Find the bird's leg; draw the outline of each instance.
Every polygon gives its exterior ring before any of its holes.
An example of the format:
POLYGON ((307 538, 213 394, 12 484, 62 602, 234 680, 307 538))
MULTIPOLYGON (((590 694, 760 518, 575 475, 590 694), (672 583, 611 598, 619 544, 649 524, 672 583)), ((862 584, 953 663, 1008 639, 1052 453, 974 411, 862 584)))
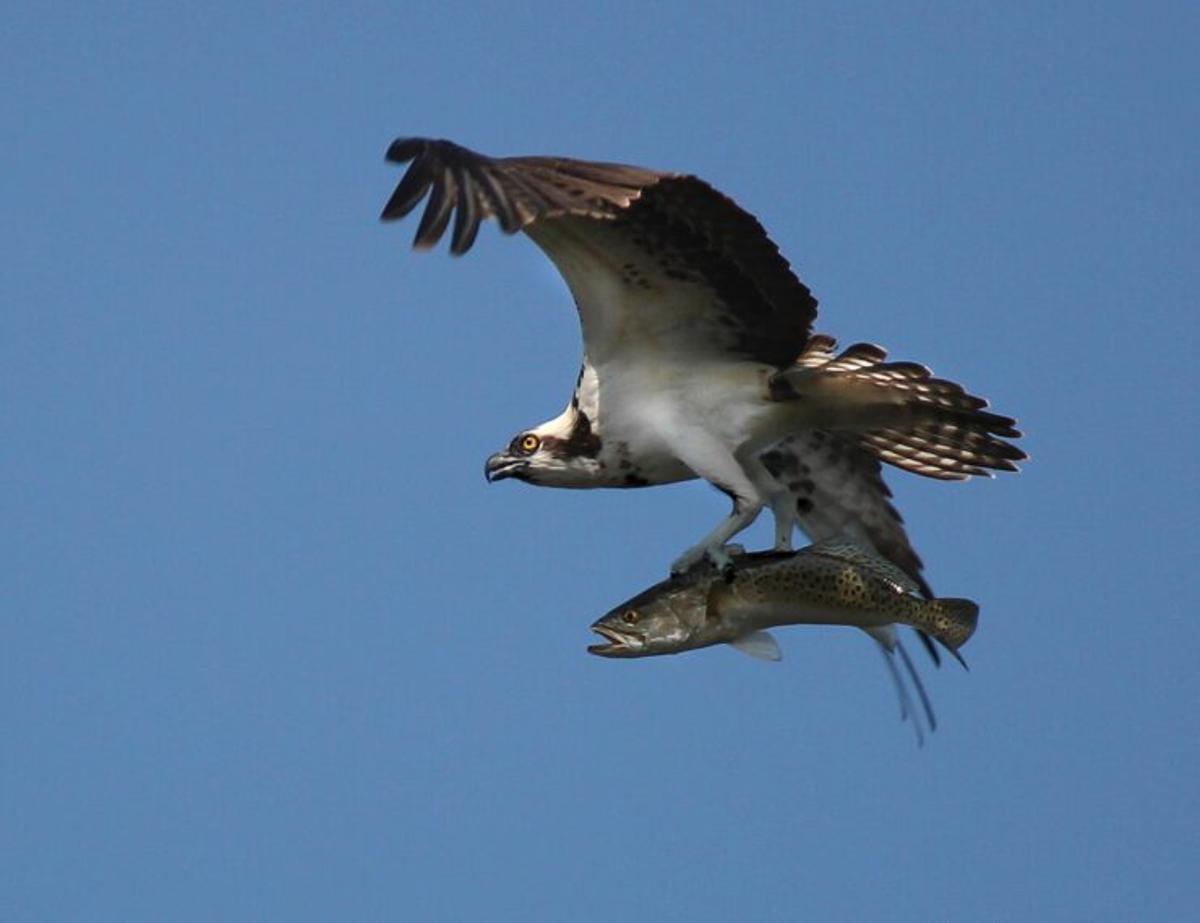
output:
POLYGON ((748 500, 735 496, 733 510, 723 522, 696 545, 689 549, 672 564, 671 570, 672 574, 682 574, 706 560, 727 579, 731 578, 734 571, 734 565, 726 543, 730 538, 750 525, 762 509, 763 503, 758 500, 748 500))
POLYGON ((736 457, 741 464, 746 475, 751 481, 762 503, 770 506, 775 523, 774 551, 791 551, 793 530, 798 518, 792 493, 764 462, 761 452, 749 445, 736 452, 736 457))
POLYGON ((796 491, 805 483, 810 488, 815 485, 808 478, 808 469, 805 465, 802 475, 800 462, 795 448, 796 436, 789 436, 764 451, 757 453, 754 460, 762 470, 762 476, 755 478, 761 489, 769 498, 769 502, 775 521, 775 538, 774 551, 792 551, 793 530, 799 523, 796 491))
POLYGON ((783 492, 772 497, 770 505, 775 521, 775 532, 774 551, 791 551, 793 547, 792 540, 796 514, 793 497, 790 492, 783 492))
POLYGON ((729 580, 732 576, 734 567, 731 555, 724 545, 736 534, 746 528, 754 521, 770 495, 759 486, 772 483, 769 474, 751 453, 735 452, 718 436, 698 426, 685 424, 674 427, 672 435, 681 461, 699 476, 711 483, 731 498, 734 505, 730 515, 696 545, 689 549, 674 562, 671 568, 673 574, 682 574, 706 559, 729 580))

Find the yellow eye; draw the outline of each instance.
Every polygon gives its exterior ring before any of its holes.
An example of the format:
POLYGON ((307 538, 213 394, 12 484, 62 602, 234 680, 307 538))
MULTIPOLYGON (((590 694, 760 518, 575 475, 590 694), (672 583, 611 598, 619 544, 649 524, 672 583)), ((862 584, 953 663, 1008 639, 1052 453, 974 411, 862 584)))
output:
POLYGON ((627 624, 633 625, 637 623, 639 619, 639 613, 635 610, 631 609, 624 612, 621 619, 627 624))
POLYGON ((540 438, 532 433, 527 433, 519 438, 518 447, 520 451, 527 454, 531 454, 538 449, 540 442, 540 438))

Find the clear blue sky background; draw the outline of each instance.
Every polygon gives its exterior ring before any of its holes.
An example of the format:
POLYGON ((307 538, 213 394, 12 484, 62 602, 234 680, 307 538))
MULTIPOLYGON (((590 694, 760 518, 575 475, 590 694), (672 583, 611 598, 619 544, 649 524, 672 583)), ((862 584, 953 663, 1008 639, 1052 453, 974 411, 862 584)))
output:
POLYGON ((485 10, 445 3, 350 5, 7 5, 0 15, 0 260, 0 631, 0 917, 6 920, 403 920, 1178 919, 1195 911, 1200 819, 1196 564, 1199 15, 1194 4, 608 4, 603 12, 521 3, 485 10), (755 211, 821 301, 820 329, 845 341, 870 340, 964 382, 1022 420, 1033 459, 1020 476, 956 486, 888 475, 936 589, 982 602, 970 673, 920 662, 943 725, 918 751, 870 640, 848 629, 785 629, 783 664, 762 664, 724 648, 627 664, 588 657, 588 623, 611 605, 663 575, 670 560, 725 514, 725 499, 703 485, 583 494, 483 482, 482 460, 518 430, 558 412, 575 378, 579 337, 566 289, 533 244, 488 230, 464 260, 409 252, 412 228, 375 220, 399 175, 382 154, 396 134, 446 135, 488 153, 559 153, 698 173, 755 211))

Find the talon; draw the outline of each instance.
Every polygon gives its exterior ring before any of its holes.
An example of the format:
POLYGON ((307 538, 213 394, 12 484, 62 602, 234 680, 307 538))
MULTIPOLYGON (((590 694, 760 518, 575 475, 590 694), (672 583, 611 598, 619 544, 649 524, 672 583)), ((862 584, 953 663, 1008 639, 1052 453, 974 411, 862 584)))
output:
POLYGON ((671 576, 680 576, 702 565, 708 565, 728 582, 732 580, 736 569, 730 553, 744 553, 742 546, 717 546, 697 546, 690 549, 678 558, 671 566, 671 576))
POLYGON ((682 555, 671 565, 670 572, 672 576, 679 576, 688 572, 704 559, 706 551, 703 547, 695 547, 688 550, 682 555))
POLYGON ((728 582, 732 580, 735 568, 732 558, 727 548, 722 546, 713 546, 705 550, 704 556, 716 571, 728 582))

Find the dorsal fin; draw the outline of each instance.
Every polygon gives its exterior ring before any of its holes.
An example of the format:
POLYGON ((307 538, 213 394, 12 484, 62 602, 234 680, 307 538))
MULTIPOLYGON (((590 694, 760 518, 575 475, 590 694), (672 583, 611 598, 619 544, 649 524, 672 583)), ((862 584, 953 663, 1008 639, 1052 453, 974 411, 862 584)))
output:
POLYGON ((890 584, 900 593, 922 596, 919 585, 898 567, 861 544, 845 537, 838 537, 813 544, 801 550, 800 554, 815 554, 838 559, 865 570, 873 576, 890 584))

